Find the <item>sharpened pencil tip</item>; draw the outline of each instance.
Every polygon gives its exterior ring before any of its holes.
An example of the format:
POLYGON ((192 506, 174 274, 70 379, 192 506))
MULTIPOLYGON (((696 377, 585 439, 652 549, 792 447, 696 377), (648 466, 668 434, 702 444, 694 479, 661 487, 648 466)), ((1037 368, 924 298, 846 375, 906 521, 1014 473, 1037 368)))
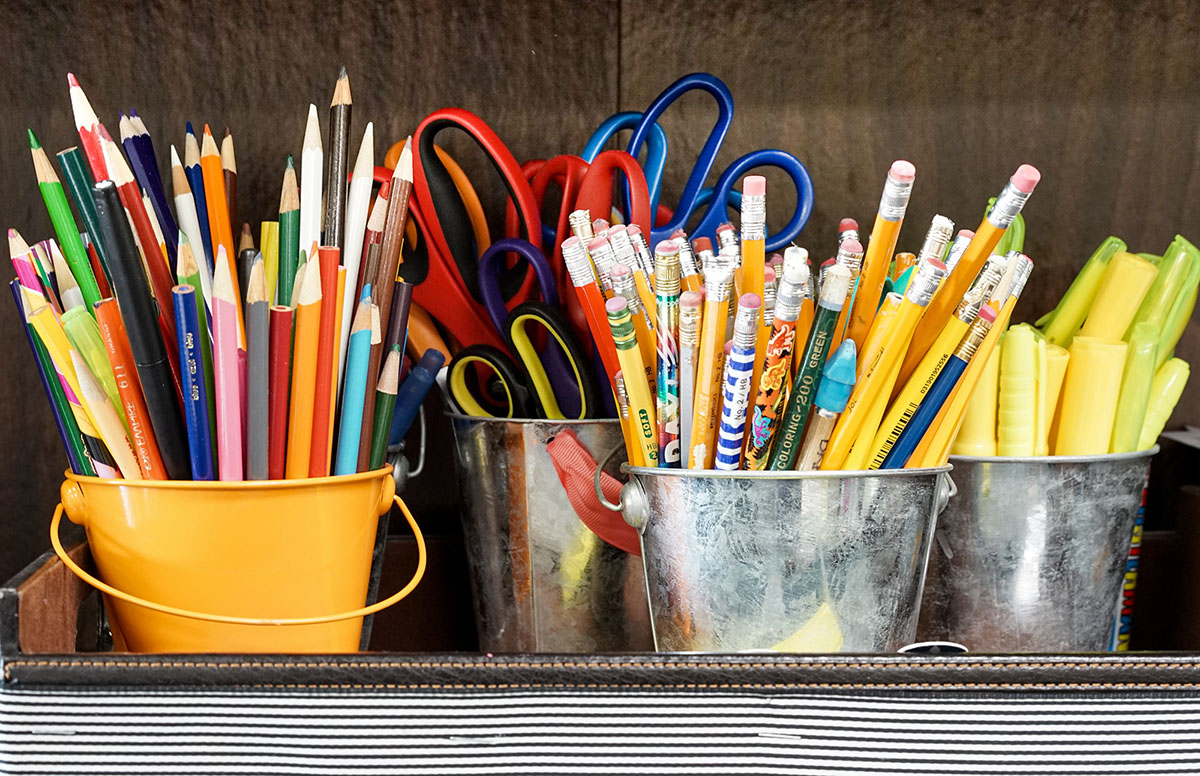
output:
POLYGON ((209 125, 207 123, 204 125, 203 134, 207 137, 212 137, 212 133, 209 125))
POLYGON ((339 71, 338 80, 342 80, 348 78, 348 74, 345 65, 342 65, 339 71))
POLYGON ((35 150, 42 148, 31 128, 27 130, 31 149, 35 150))
POLYGON ((73 73, 68 72, 67 77, 68 83, 70 88, 80 88, 79 82, 76 77, 73 73))
POLYGON ((227 125, 224 130, 224 137, 230 137, 231 135, 231 131, 229 127, 227 125))
POLYGON ((191 121, 186 121, 186 134, 195 136, 195 133, 191 121))
POLYGON ((294 170, 295 165, 293 156, 289 153, 286 158, 286 169, 294 170))
POLYGON ((137 110, 131 107, 129 111, 130 112, 130 116, 134 118, 138 118, 137 110))

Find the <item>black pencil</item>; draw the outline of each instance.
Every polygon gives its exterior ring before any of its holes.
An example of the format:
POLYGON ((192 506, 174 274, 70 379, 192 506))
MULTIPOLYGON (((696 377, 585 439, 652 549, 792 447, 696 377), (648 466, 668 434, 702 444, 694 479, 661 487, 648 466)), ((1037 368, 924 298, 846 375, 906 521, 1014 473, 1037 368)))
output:
POLYGON ((191 471, 185 428, 174 380, 158 322, 156 308, 129 223, 115 185, 112 181, 102 181, 93 186, 92 194, 110 266, 114 288, 143 392, 155 437, 169 479, 190 479, 191 471))
POLYGON ((344 240, 344 221, 347 190, 349 141, 352 101, 349 80, 345 67, 342 67, 334 89, 330 110, 330 120, 327 173, 324 191, 325 201, 324 233, 322 245, 342 248, 344 240))

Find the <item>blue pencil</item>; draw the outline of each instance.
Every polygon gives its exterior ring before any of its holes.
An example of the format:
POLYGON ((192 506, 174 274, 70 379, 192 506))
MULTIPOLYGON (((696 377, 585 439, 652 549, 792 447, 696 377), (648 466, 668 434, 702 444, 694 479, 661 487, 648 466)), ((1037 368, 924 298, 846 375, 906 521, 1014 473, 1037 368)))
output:
POLYGON ((72 417, 69 425, 62 411, 61 403, 55 399, 56 392, 43 365, 49 360, 43 346, 36 338, 25 318, 20 280, 12 279, 10 286, 28 343, 34 355, 42 385, 54 415, 56 424, 73 473, 94 476, 90 463, 86 469, 77 454, 76 447, 78 443, 78 430, 72 417), (76 444, 72 443, 73 435, 76 440, 76 444))
POLYGON ((191 123, 187 122, 186 131, 184 171, 194 198, 209 278, 213 276, 215 265, 211 234, 207 213, 206 196, 204 188, 202 170, 199 162, 200 154, 199 145, 191 123))
POLYGON ((352 474, 357 471, 358 455, 362 429, 362 423, 367 385, 367 375, 371 341, 378 330, 373 331, 371 310, 373 306, 368 298, 364 298, 359 304, 353 320, 349 341, 345 380, 344 397, 338 439, 338 445, 333 470, 334 475, 352 474))
POLYGON ((193 481, 210 481, 214 479, 214 470, 207 397, 207 381, 201 347, 199 320, 194 287, 190 285, 177 285, 172 290, 177 328, 177 336, 183 388, 186 426, 193 481))

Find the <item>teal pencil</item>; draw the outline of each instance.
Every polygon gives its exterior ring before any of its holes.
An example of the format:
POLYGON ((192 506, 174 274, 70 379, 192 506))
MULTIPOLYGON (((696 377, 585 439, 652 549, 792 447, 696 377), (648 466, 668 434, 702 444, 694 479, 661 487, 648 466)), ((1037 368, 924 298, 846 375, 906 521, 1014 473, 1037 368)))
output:
POLYGON ((334 475, 352 474, 356 472, 358 455, 361 437, 363 411, 366 394, 368 365, 372 339, 380 339, 381 332, 374 330, 372 324, 378 321, 378 315, 372 315, 369 295, 365 295, 359 304, 353 320, 349 340, 343 404, 340 422, 337 451, 333 471, 334 475))

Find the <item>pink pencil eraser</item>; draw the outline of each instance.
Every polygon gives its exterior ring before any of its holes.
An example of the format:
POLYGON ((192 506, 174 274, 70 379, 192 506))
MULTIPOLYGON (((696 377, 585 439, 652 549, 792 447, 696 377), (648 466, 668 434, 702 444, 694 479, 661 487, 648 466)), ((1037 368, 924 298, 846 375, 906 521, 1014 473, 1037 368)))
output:
POLYGON ((1034 166, 1027 164, 1022 164, 1012 176, 1011 181, 1014 187, 1023 193, 1027 194, 1032 192, 1040 180, 1041 175, 1039 170, 1034 166))
POLYGON ((839 232, 852 231, 858 231, 858 225, 856 220, 852 218, 844 218, 839 222, 838 229, 839 232))
POLYGON ((752 175, 745 178, 743 184, 743 194, 749 196, 761 196, 765 195, 766 185, 766 180, 764 176, 756 175, 752 175))
POLYGON ((569 247, 573 247, 580 242, 578 236, 572 236, 563 241, 562 246, 565 249, 569 247))
POLYGON ((841 248, 846 252, 854 254, 863 253, 864 251, 862 244, 857 240, 851 239, 842 244, 841 248))
POLYGON ((697 237, 692 243, 693 250, 697 253, 704 251, 712 251, 712 243, 710 239, 706 237, 697 237))
POLYGON ((958 237, 965 237, 972 240, 975 235, 975 231, 968 229, 963 229, 958 232, 958 237))
POLYGON ((979 317, 989 322, 994 322, 996 318, 996 311, 989 305, 984 305, 980 310, 979 317))
POLYGON ((724 222, 717 227, 715 231, 719 234, 726 231, 732 231, 734 228, 731 222, 724 222))
POLYGON ((685 291, 680 296, 679 303, 681 307, 686 307, 690 308, 695 307, 700 307, 702 302, 702 297, 700 293, 691 291, 685 291))
POLYGON ((776 276, 776 272, 773 266, 767 265, 764 269, 764 281, 769 283, 773 283, 776 276))
POLYGON ((587 247, 590 254, 602 248, 607 244, 607 240, 603 237, 595 237, 589 241, 587 247))
POLYGON ((627 309, 627 300, 622 296, 614 296, 606 302, 605 307, 608 312, 620 312, 627 309))
POLYGON ((632 274, 632 270, 625 264, 619 262, 612 265, 609 270, 610 277, 621 277, 632 274))
POLYGON ((610 239, 612 234, 619 232, 627 232, 627 227, 624 225, 618 224, 610 226, 606 232, 606 236, 610 239))
POLYGON ((686 239, 687 235, 684 229, 681 228, 674 231, 670 236, 671 239, 686 239))
POLYGON ((635 224, 633 225, 629 225, 626 229, 627 235, 631 237, 642 234, 640 227, 635 224))
POLYGON ((775 253, 768 257, 767 263, 771 265, 783 263, 783 257, 780 253, 775 253))
POLYGON ((732 340, 730 340, 725 343, 724 352, 727 357, 731 353, 733 346, 732 340))
POLYGON ((940 270, 945 270, 946 266, 942 260, 936 259, 929 259, 928 264, 934 268, 940 270))
POLYGON ((915 166, 910 162, 906 160, 895 160, 892 164, 889 170, 889 176, 898 181, 903 182, 911 182, 915 177, 915 166))
POLYGON ((761 306, 761 298, 756 293, 745 293, 739 299, 739 306, 752 309, 757 308, 761 306))
POLYGON ((670 255, 674 253, 678 253, 679 248, 677 242, 672 239, 668 239, 659 242, 655 247, 655 255, 670 255))

